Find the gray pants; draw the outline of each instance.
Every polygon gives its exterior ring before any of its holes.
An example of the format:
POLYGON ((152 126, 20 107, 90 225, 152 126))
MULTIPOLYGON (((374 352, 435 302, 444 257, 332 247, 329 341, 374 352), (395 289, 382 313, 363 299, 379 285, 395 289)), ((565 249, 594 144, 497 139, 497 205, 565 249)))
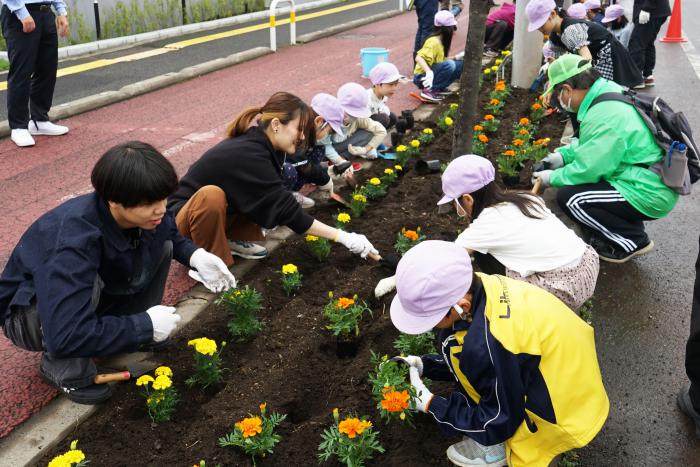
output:
MULTIPOLYGON (((58 358, 47 352, 35 299, 29 307, 11 307, 3 325, 4 333, 13 344, 25 350, 43 352, 39 370, 42 377, 60 388, 81 388, 93 384, 97 370, 91 357, 58 358)), ((94 282, 91 300, 91 307, 97 316, 114 315, 128 315, 144 312, 149 308, 161 303, 173 253, 173 246, 171 240, 164 243, 163 256, 147 278, 145 286, 137 293, 122 294, 114 288, 107 287, 98 275, 94 282)))
POLYGON ((340 156, 347 160, 351 159, 353 157, 348 151, 348 145, 359 146, 364 146, 368 144, 370 140, 374 137, 374 134, 366 130, 358 130, 343 141, 333 144, 333 146, 340 156))

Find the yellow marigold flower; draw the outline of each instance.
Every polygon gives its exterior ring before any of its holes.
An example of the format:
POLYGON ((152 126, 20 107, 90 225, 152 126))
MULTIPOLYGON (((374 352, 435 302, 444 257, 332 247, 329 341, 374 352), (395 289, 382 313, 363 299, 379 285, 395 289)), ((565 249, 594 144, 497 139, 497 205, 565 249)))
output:
POLYGON ((411 230, 407 230, 403 232, 403 236, 407 238, 412 241, 414 241, 418 240, 418 235, 416 231, 411 230))
POLYGON ((376 177, 374 177, 370 179, 369 182, 371 185, 377 186, 381 184, 381 180, 378 178, 376 177))
POLYGON ((505 151, 504 151, 503 155, 512 157, 516 155, 516 154, 514 150, 507 150, 505 151))
POLYGON ((444 122, 447 126, 449 126, 453 125, 454 122, 452 118, 450 117, 445 117, 444 122))
POLYGON ((172 386, 172 381, 168 376, 164 375, 159 375, 161 376, 157 376, 152 386, 154 390, 164 390, 172 386))
POLYGON ((256 416, 255 417, 245 418, 239 422, 235 423, 235 427, 241 431, 244 438, 253 437, 262 432, 262 421, 260 417, 256 416))
POLYGON ((405 412, 402 412, 399 417, 400 417, 400 418, 402 421, 406 419, 406 415, 405 412))
POLYGON ((332 412, 332 414, 335 420, 337 421, 339 418, 339 410, 338 408, 334 408, 332 412))
POLYGON ((492 72, 491 71, 489 68, 485 68, 487 69, 484 69, 483 74, 488 75, 492 72))
POLYGON ((306 239, 307 242, 314 242, 319 240, 319 237, 312 235, 307 235, 305 239, 306 239))
POLYGON ((503 60, 501 59, 496 59, 495 62, 496 65, 499 65, 503 63, 503 60))
POLYGON ((389 175, 390 175, 394 174, 394 170, 390 169, 391 168, 387 168, 384 170, 384 174, 389 175))
POLYGON ((385 410, 389 412, 402 412, 408 408, 410 396, 407 390, 405 390, 400 392, 396 391, 388 391, 384 394, 384 398, 381 402, 381 407, 385 410))
POLYGON ((260 412, 264 414, 266 410, 266 403, 263 403, 259 405, 260 412))
POLYGON ((85 459, 85 457, 84 453, 80 450, 70 450, 63 455, 64 459, 69 463, 69 465, 73 464, 77 464, 85 459))
POLYGON ((368 429, 372 427, 372 423, 371 422, 367 420, 364 420, 360 422, 361 431, 360 433, 366 429, 368 429))
POLYGON ((522 146, 524 145, 524 141, 520 139, 516 139, 512 141, 515 146, 522 146))
POLYGON ((482 134, 481 133, 478 137, 479 141, 483 143, 487 143, 489 140, 489 139, 486 135, 482 134))
POLYGON ((519 134, 524 135, 530 134, 528 130, 523 128, 519 130, 519 134))
POLYGON ((404 152, 408 149, 407 146, 403 145, 400 145, 396 147, 396 151, 399 152, 404 152))
POLYGON ((354 195, 353 196, 353 200, 358 201, 362 203, 366 203, 367 200, 365 195, 360 194, 356 194, 354 195))
POLYGON ((347 435, 351 439, 355 438, 356 436, 360 434, 366 429, 371 427, 371 422, 365 421, 361 421, 357 418, 347 418, 340 422, 338 426, 339 432, 347 435))
POLYGON ((214 340, 204 337, 188 341, 188 346, 195 346, 195 351, 201 354, 210 356, 214 354, 217 350, 217 344, 214 340))
POLYGON ((525 126, 529 125, 530 122, 528 118, 527 118, 524 117, 519 120, 519 124, 525 126))
POLYGON ((344 297, 342 297, 337 300, 336 305, 339 308, 346 309, 350 306, 354 304, 355 302, 353 299, 344 297))
POLYGON ((414 148, 418 148, 420 145, 420 141, 416 139, 414 139, 409 142, 410 146, 414 148))
POLYGON ((490 114, 486 114, 488 115, 485 115, 484 120, 489 121, 493 120, 496 118, 492 115, 490 114))
POLYGON ((394 168, 398 171, 402 171, 403 169, 401 165, 395 165, 394 168))
POLYGON ((495 65, 491 67, 491 70, 494 72, 498 71, 498 68, 500 68, 496 65, 495 65))
POLYGON ((479 125, 475 125, 473 128, 474 131, 479 132, 484 130, 483 126, 479 125))
POLYGON ((456 109, 460 106, 456 103, 451 103, 450 105, 450 109, 456 109))
POLYGON ((506 56, 511 54, 511 50, 505 50, 500 53, 504 56, 506 56))
POLYGON ((490 105, 496 105, 500 104, 500 101, 501 100, 493 98, 495 99, 491 99, 489 102, 490 105))
POLYGON ((542 107, 542 105, 536 102, 530 107, 534 110, 540 110, 542 107))
POLYGON ((351 218, 352 217, 348 214, 344 212, 340 212, 337 217, 337 221, 344 223, 346 223, 350 222, 351 218))
POLYGON ((143 375, 137 379, 135 384, 138 386, 142 386, 147 385, 155 380, 154 379, 153 377, 149 375, 143 375))
POLYGON ((283 265, 282 269, 282 273, 286 275, 287 274, 293 274, 298 272, 298 267, 293 264, 289 263, 291 264, 287 264, 283 265))
POLYGON ((71 465, 64 457, 64 455, 61 455, 54 457, 49 463, 47 467, 71 467, 71 465))
POLYGON ((155 374, 156 376, 160 376, 163 375, 168 377, 172 377, 173 373, 171 369, 169 367, 165 366, 161 366, 157 368, 156 367, 155 374))

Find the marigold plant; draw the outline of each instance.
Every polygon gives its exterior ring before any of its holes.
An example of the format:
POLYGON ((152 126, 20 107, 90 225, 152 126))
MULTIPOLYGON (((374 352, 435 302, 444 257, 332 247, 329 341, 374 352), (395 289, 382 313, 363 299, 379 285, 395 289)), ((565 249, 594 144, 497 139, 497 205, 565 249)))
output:
POLYGON ((373 370, 368 374, 368 379, 372 387, 372 394, 382 418, 388 422, 398 420, 409 422, 412 426, 412 417, 415 406, 412 402, 416 394, 415 388, 410 384, 408 367, 403 363, 388 359, 387 355, 380 356, 371 351, 371 363, 373 370))
POLYGON ((141 388, 142 395, 145 398, 148 414, 152 421, 156 423, 163 423, 170 420, 175 410, 175 407, 179 401, 179 395, 172 383, 172 370, 168 367, 162 366, 155 369, 155 378, 149 375, 144 375, 138 378, 135 384, 141 388))
POLYGON ((446 116, 448 116, 454 119, 457 115, 458 110, 460 106, 456 103, 451 103, 449 106, 448 110, 446 112, 446 116))
POLYGON ((222 294, 216 301, 217 304, 226 306, 230 319, 227 325, 229 332, 234 339, 238 341, 243 341, 255 335, 261 331, 263 327, 263 323, 259 320, 257 314, 262 306, 262 296, 253 288, 246 285, 244 288, 240 288, 230 289, 222 294))
POLYGON ((414 335, 405 334, 401 333, 397 339, 393 343, 395 349, 402 355, 420 355, 436 353, 435 340, 436 338, 433 332, 430 331, 425 333, 414 335))
POLYGON ((496 161, 499 172, 504 176, 512 177, 517 176, 522 165, 523 157, 516 149, 508 149, 501 155, 497 157, 496 161))
POLYGON ((481 125, 477 125, 479 124, 475 125, 474 124, 473 131, 478 132, 482 132, 484 131, 484 127, 481 125))
POLYGON ((447 115, 448 114, 444 114, 438 119, 437 124, 437 126, 444 131, 446 131, 453 126, 454 122, 453 118, 447 115))
POLYGON ((410 141, 409 144, 412 148, 419 148, 420 146, 420 142, 418 139, 414 139, 410 141))
POLYGON ((394 245, 395 250, 402 256, 411 248, 427 238, 422 234, 420 226, 415 229, 417 230, 408 230, 404 227, 397 235, 395 244, 394 245))
POLYGON ((544 117, 546 111, 543 106, 543 105, 538 102, 534 102, 531 106, 530 116, 533 121, 537 121, 544 117))
POLYGON ((472 152, 478 155, 485 156, 487 151, 488 137, 482 133, 478 132, 474 132, 472 138, 472 152))
POLYGON ((82 467, 87 466, 90 462, 82 451, 77 449, 78 440, 73 440, 70 445, 70 450, 53 458, 49 463, 47 467, 82 467))
POLYGON ((334 422, 331 427, 324 430, 321 436, 322 440, 318 448, 320 452, 318 455, 321 462, 327 461, 332 457, 336 457, 339 463, 349 467, 363 467, 366 461, 372 458, 374 452, 383 453, 384 449, 378 441, 379 432, 374 431, 372 423, 365 417, 359 417, 351 415, 340 421, 338 409, 333 409, 333 416, 334 422))
POLYGON ((195 371, 194 375, 187 379, 185 382, 188 386, 199 385, 204 389, 211 385, 220 383, 223 378, 223 374, 222 361, 220 355, 226 344, 225 342, 221 342, 221 348, 218 349, 216 341, 205 337, 189 340, 188 346, 194 346, 194 362, 193 367, 195 371))
POLYGON ((340 212, 336 217, 336 228, 340 229, 341 230, 346 230, 348 225, 351 221, 351 217, 348 213, 344 212, 340 212))
POLYGON ((483 108, 492 114, 497 115, 501 113, 504 105, 505 105, 505 102, 499 99, 490 99, 488 103, 483 108))
POLYGON ((373 177, 363 186, 362 191, 365 196, 370 200, 374 201, 383 198, 387 193, 386 186, 382 184, 381 180, 377 177, 373 177))
POLYGON ((355 218, 362 216, 367 206, 367 198, 361 191, 356 189, 353 193, 348 203, 348 207, 355 218))
POLYGON ((484 117, 484 119, 480 124, 486 132, 491 133, 495 133, 500 125, 500 120, 494 118, 494 116, 489 114, 484 117))
POLYGON ((334 299, 332 291, 329 294, 330 301, 324 308, 323 314, 330 323, 325 328, 331 331, 334 336, 340 336, 346 338, 359 335, 359 322, 363 314, 367 312, 371 315, 373 314, 365 302, 359 301, 357 295, 351 298, 345 297, 334 299))
POLYGON ((396 182, 398 178, 398 176, 395 170, 396 169, 389 168, 385 168, 383 172, 383 176, 381 177, 382 183, 387 184, 385 185, 390 185, 396 182))
POLYGON ((424 145, 426 145, 430 143, 434 140, 434 134, 432 128, 425 128, 418 137, 419 142, 424 145))
POLYGON ((239 448, 252 458, 253 465, 256 465, 256 457, 263 457, 268 454, 272 454, 274 446, 281 440, 281 436, 275 433, 276 427, 286 419, 286 415, 274 412, 267 416, 266 404, 264 403, 259 405, 260 415, 252 415, 239 421, 234 424, 234 431, 223 437, 219 438, 218 442, 221 447, 233 446, 239 448))
POLYGON ((316 236, 312 235, 307 235, 305 238, 305 242, 310 251, 315 258, 320 261, 324 261, 330 253, 331 249, 331 244, 330 240, 316 236))
POLYGON ((296 265, 290 263, 282 266, 281 273, 281 281, 282 287, 288 297, 296 292, 301 286, 301 282, 302 276, 298 269, 296 265))

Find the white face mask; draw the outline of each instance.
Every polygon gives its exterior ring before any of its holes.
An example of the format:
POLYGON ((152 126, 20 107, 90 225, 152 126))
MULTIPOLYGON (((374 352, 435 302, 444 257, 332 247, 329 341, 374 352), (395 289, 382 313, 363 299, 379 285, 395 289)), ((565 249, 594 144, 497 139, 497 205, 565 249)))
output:
POLYGON ((453 200, 458 217, 462 218, 466 217, 467 213, 456 198, 455 200, 453 200))
POLYGON ((572 98, 571 95, 569 96, 568 103, 564 104, 562 97, 563 90, 559 92, 558 100, 559 98, 559 103, 563 110, 570 113, 575 113, 574 109, 572 108, 571 103, 572 98))

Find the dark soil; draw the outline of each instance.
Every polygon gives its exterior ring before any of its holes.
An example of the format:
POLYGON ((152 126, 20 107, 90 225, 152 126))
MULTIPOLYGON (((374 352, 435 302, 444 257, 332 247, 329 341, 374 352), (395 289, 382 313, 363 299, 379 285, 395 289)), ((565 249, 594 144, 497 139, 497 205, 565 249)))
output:
MULTIPOLYGON (((444 450, 460 438, 443 436, 432 417, 418 413, 415 418, 416 428, 397 422, 387 425, 380 420, 366 379, 370 368, 370 350, 391 355, 395 353, 392 342, 398 335, 389 318, 390 299, 377 302, 372 292, 378 280, 392 274, 373 261, 364 261, 337 244, 326 262, 320 263, 307 251, 302 237, 293 237, 242 279, 240 284, 255 287, 264 296, 264 308, 261 313, 266 328, 248 343, 229 343, 222 354, 227 372, 224 384, 205 392, 187 388, 183 383, 192 373, 192 353, 186 344, 189 339, 205 336, 217 341, 228 340, 225 309, 213 304, 174 339, 172 347, 159 354, 160 360, 174 370, 174 380, 182 399, 173 420, 161 425, 153 425, 144 410, 144 401, 133 383, 116 385, 114 397, 100 408, 96 415, 70 433, 60 445, 37 465, 45 465, 57 453, 65 451, 71 439, 78 439, 80 447, 95 466, 190 466, 204 458, 209 466, 252 466, 247 457, 235 449, 218 447, 218 438, 233 430, 233 424, 251 412, 257 413, 259 404, 266 401, 268 410, 287 414, 288 419, 277 429, 282 438, 273 455, 258 461, 259 466, 316 466, 321 431, 332 423, 331 410, 337 406, 343 415, 351 412, 370 416, 386 452, 367 464, 378 466, 449 466, 444 450), (370 306, 374 316, 363 319, 359 348, 356 357, 340 359, 335 355, 335 341, 325 329, 322 308, 328 301, 328 291, 333 291, 336 297, 356 294, 370 306), (279 271, 285 263, 295 263, 303 276, 303 286, 296 296, 288 298, 280 288, 279 271)), ((414 229, 419 226, 430 239, 454 240, 461 225, 453 215, 438 215, 435 202, 441 197, 440 173, 420 176, 409 170, 380 202, 372 203, 362 218, 352 219, 350 230, 365 234, 383 255, 392 252, 395 239, 401 228, 414 229)), ((512 121, 526 115, 533 98, 524 91, 515 90, 509 99, 500 132, 506 135, 503 140, 493 135, 489 153, 498 155, 509 138, 512 121)), ((421 159, 449 161, 452 135, 443 134, 421 152, 421 159)), ((316 208, 312 215, 332 225, 340 205, 325 205, 316 208)), ((538 137, 552 137, 552 146, 558 141, 560 123, 547 121, 538 137)), ((364 178, 378 175, 393 162, 378 160, 370 169, 357 174, 364 178)), ((432 385, 435 392, 450 392, 451 385, 432 385)))

